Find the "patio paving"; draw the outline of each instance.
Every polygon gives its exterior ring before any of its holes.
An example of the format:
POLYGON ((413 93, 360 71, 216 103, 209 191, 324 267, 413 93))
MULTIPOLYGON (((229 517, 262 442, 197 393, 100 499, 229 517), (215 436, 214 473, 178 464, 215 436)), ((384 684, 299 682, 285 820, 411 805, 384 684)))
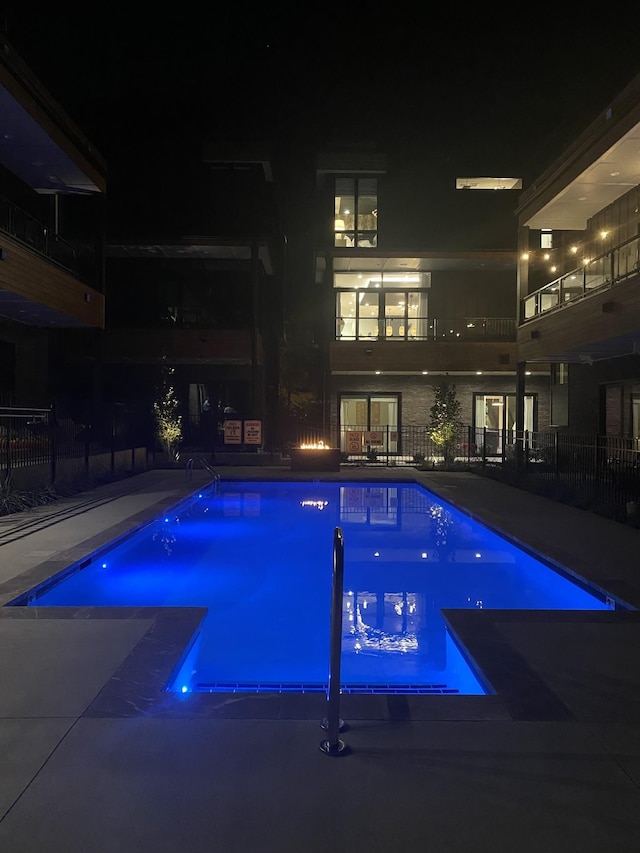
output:
MULTIPOLYGON (((324 695, 167 695, 161 688, 204 613, 198 608, 0 608, 0 849, 9 853, 53 851, 92 853, 163 851, 269 853, 273 851, 466 851, 632 851, 640 838, 640 646, 639 530, 469 474, 394 469, 343 468, 339 473, 314 476, 349 481, 411 480, 612 598, 610 611, 447 611, 455 631, 498 688, 491 696, 343 696, 341 707, 348 753, 336 758, 321 754, 324 695)), ((149 519, 207 482, 207 473, 156 470, 68 499, 34 513, 0 519, 0 602, 4 603, 100 546, 149 519)), ((310 479, 286 468, 218 468, 223 479, 310 479)))

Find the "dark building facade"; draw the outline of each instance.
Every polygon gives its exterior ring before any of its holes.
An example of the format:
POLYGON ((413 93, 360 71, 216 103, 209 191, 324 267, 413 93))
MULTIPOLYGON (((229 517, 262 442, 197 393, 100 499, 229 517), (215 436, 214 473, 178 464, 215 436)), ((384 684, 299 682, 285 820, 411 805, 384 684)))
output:
POLYGON ((27 67, 4 37, 0 57, 0 110, 2 129, 0 136, 0 398, 5 404, 48 405, 58 398, 68 401, 93 399, 95 384, 95 359, 90 355, 71 377, 64 371, 64 354, 67 346, 81 347, 87 354, 95 351, 104 322, 104 264, 106 164, 98 151, 27 67))
POLYGON ((225 451, 224 423, 228 420, 260 421, 261 441, 250 449, 271 449, 277 442, 278 354, 282 324, 279 238, 274 210, 271 166, 267 159, 250 154, 234 158, 207 150, 190 184, 183 188, 184 204, 173 201, 175 215, 156 223, 151 233, 143 210, 136 230, 110 240, 107 252, 108 299, 102 357, 105 393, 123 402, 141 420, 147 420, 152 431, 153 404, 168 386, 174 389, 183 426, 183 447, 196 450, 225 451))

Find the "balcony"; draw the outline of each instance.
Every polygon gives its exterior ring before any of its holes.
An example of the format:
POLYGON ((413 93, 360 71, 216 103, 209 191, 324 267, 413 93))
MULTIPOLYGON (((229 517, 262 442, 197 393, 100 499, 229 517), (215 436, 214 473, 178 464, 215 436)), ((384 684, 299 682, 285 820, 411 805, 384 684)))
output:
POLYGON ((386 317, 381 328, 378 318, 361 317, 339 317, 336 322, 336 341, 362 341, 381 340, 394 344, 403 341, 446 341, 450 342, 479 341, 516 341, 516 318, 476 317, 413 317, 406 318, 386 317))
POLYGON ((557 279, 525 297, 521 303, 523 318, 517 332, 519 361, 540 362, 592 363, 610 358, 636 354, 638 347, 638 312, 640 308, 639 271, 640 238, 635 237, 557 279))
POLYGON ((28 248, 25 242, 0 231, 0 316, 28 325, 49 328, 104 328, 104 295, 83 283, 69 272, 36 249, 28 248))
POLYGON ((45 225, 0 195, 0 229, 30 249, 46 257, 64 269, 78 276, 78 261, 76 249, 58 235, 49 232, 45 225))
POLYGON ((586 260, 582 266, 567 273, 527 296, 522 301, 522 323, 541 315, 562 307, 567 303, 576 301, 638 274, 640 267, 640 237, 634 237, 611 250, 593 259, 586 260))

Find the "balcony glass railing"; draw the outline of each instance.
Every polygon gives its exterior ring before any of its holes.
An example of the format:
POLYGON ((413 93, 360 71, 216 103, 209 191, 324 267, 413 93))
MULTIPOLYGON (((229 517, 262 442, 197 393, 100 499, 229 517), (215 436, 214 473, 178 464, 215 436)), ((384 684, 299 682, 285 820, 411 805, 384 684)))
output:
POLYGON ((78 256, 75 248, 57 234, 53 233, 42 223, 0 195, 0 229, 7 233, 35 251, 45 256, 63 268, 77 275, 81 272, 79 268, 78 256))
POLYGON ((583 266, 567 273, 527 296, 522 301, 522 323, 548 311, 553 310, 569 302, 580 299, 593 292, 633 275, 637 275, 640 268, 640 237, 634 237, 611 250, 591 260, 585 262, 583 266))
POLYGON ((515 341, 516 333, 516 318, 474 317, 418 317, 413 315, 408 319, 389 317, 381 319, 373 317, 336 317, 336 340, 345 341, 365 340, 412 341, 515 341))

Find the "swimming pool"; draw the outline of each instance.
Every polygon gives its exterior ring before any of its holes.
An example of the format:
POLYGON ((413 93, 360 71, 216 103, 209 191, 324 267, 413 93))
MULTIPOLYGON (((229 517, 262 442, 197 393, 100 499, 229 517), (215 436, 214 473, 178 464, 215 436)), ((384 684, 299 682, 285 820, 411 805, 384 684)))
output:
POLYGON ((47 606, 205 606, 209 610, 202 629, 167 689, 180 692, 277 691, 325 691, 328 675, 330 613, 334 529, 340 526, 344 537, 344 581, 341 679, 344 691, 365 692, 484 694, 492 690, 469 664, 454 641, 440 612, 446 608, 471 608, 599 610, 610 607, 602 599, 415 484, 311 482, 224 482, 183 502, 127 539, 102 550, 10 603, 14 605, 47 606))

